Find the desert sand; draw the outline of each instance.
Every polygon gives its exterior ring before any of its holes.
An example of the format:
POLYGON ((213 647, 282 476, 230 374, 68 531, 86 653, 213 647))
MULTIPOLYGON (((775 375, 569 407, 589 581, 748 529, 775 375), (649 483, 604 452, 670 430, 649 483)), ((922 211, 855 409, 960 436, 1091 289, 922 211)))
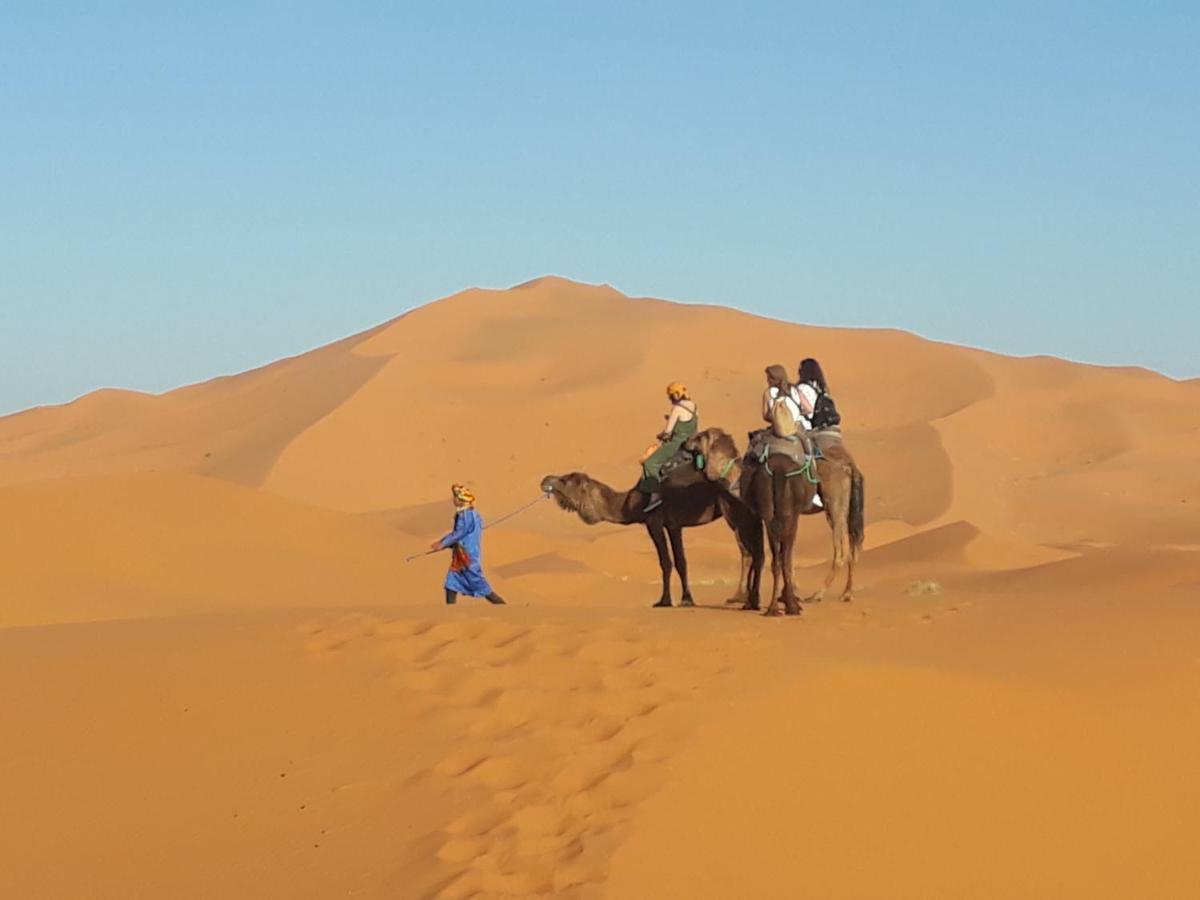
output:
MULTIPOLYGON (((341 342, 257 370, 157 395, 110 390, 0 419, 0 766, 5 800, 0 835, 0 897, 433 897, 1194 898, 1200 889, 1200 493, 1200 382, 1045 358, 1013 358, 891 331, 819 328, 776 322, 725 308, 678 304, 550 277, 502 291, 468 289, 341 342), (763 366, 819 356, 843 413, 847 440, 866 476, 867 540, 854 603, 809 605, 799 618, 771 619, 725 606, 737 580, 738 554, 722 522, 686 532, 697 609, 657 610, 658 566, 644 530, 584 523, 546 502, 487 532, 485 566, 508 607, 469 600, 442 606, 443 556, 404 562, 450 526, 449 483, 470 483, 486 521, 535 499, 542 475, 581 469, 621 489, 633 484, 638 455, 662 423, 664 385, 682 379, 699 402, 701 420, 742 438, 755 423, 763 366)), ((830 548, 826 524, 810 517, 800 527, 800 586, 820 580, 830 548)))

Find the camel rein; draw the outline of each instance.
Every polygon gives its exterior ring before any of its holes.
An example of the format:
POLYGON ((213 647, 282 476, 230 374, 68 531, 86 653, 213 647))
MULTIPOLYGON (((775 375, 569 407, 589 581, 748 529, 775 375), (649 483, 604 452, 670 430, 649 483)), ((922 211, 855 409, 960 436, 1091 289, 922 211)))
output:
MULTIPOLYGON (((543 500, 547 499, 551 496, 548 492, 544 492, 532 501, 518 508, 495 520, 484 525, 482 530, 486 530, 491 527, 498 525, 528 510, 543 500)), ((441 548, 437 549, 432 549, 406 557, 404 562, 409 563, 417 559, 437 553, 446 548, 441 548)))

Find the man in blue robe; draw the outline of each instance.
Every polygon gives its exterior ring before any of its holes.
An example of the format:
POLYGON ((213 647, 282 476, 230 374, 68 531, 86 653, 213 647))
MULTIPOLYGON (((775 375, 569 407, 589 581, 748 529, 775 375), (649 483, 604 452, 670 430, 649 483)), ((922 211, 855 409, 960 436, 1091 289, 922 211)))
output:
POLYGON ((506 603, 491 587, 482 570, 482 543, 483 522, 475 507, 475 495, 464 485, 456 484, 451 486, 456 511, 453 530, 432 545, 433 550, 452 549, 451 564, 444 583, 446 605, 455 605, 458 594, 486 598, 491 604, 501 605, 506 603))

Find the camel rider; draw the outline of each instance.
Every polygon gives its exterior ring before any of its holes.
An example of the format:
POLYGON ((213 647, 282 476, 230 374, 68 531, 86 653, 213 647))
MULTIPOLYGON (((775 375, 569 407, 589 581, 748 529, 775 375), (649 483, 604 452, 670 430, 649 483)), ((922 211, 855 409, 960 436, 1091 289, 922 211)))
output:
MULTIPOLYGON (((813 445, 807 433, 810 429, 813 406, 802 385, 794 385, 789 382, 787 370, 778 364, 767 367, 765 371, 767 383, 762 399, 762 416, 769 426, 751 435, 750 455, 756 455, 765 449, 772 436, 800 441, 806 458, 813 456, 813 445)), ((823 506, 820 496, 816 495, 813 499, 814 506, 823 506)))
POLYGON ((648 513, 662 504, 660 471, 666 462, 675 456, 684 443, 698 431, 698 406, 690 397, 686 386, 678 382, 672 382, 667 388, 667 395, 672 405, 670 411, 666 416, 666 427, 657 437, 657 447, 652 447, 642 464, 643 476, 637 486, 637 490, 649 496, 644 511, 648 513))
MULTIPOLYGON (((765 370, 767 386, 762 398, 762 417, 769 425, 773 425, 775 418, 775 408, 777 404, 784 404, 796 425, 798 430, 806 430, 810 427, 805 412, 805 398, 797 386, 790 384, 787 371, 782 365, 770 365, 765 370)), ((806 410, 811 415, 811 403, 806 410)))
POLYGON ((444 582, 446 605, 455 605, 459 593, 469 596, 486 598, 491 604, 502 605, 506 602, 493 590, 483 573, 482 566, 481 541, 484 527, 481 517, 475 509, 475 497, 472 491, 464 485, 454 484, 451 489, 455 510, 454 528, 445 536, 432 544, 432 550, 452 549, 451 563, 444 582))
POLYGON ((840 415, 829 392, 828 385, 819 362, 813 358, 805 358, 799 365, 798 377, 799 383, 798 388, 802 396, 803 405, 807 410, 808 421, 807 429, 818 431, 840 431, 840 415))

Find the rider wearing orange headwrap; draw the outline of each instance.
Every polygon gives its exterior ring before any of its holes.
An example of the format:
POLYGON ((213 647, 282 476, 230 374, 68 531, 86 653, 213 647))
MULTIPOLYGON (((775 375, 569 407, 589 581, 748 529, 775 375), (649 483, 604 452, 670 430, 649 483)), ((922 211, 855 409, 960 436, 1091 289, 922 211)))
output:
POLYGON ((652 447, 642 463, 643 475, 636 488, 649 496, 643 511, 650 512, 662 503, 660 474, 663 465, 677 453, 687 439, 696 433, 698 426, 698 407, 690 397, 687 387, 679 382, 673 382, 667 386, 666 393, 672 405, 671 411, 665 417, 667 421, 663 432, 657 436, 658 447, 652 447))

